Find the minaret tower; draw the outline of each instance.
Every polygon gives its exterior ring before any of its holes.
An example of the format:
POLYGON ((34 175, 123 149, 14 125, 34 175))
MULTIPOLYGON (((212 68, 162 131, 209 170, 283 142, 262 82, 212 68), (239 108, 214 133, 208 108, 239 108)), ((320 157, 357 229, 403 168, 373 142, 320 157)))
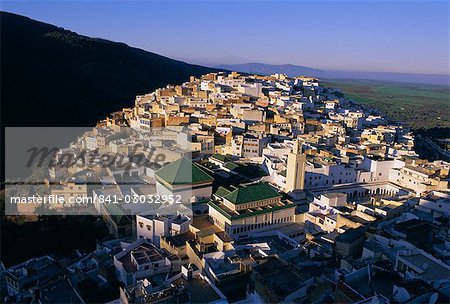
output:
POLYGON ((293 151, 288 154, 287 167, 286 181, 285 192, 292 192, 304 189, 305 167, 306 161, 306 156, 302 152, 298 140, 295 140, 294 143, 293 151))

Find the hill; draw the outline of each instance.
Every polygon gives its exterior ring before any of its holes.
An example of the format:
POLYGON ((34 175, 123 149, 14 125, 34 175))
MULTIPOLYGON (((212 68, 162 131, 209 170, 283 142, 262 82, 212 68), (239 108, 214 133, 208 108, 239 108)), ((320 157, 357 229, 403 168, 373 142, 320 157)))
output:
POLYGON ((311 76, 326 79, 355 79, 360 80, 364 79, 368 80, 389 81, 406 83, 425 84, 446 85, 450 85, 450 75, 436 75, 420 74, 400 73, 378 72, 365 72, 343 71, 334 71, 318 69, 308 67, 289 64, 279 65, 275 65, 259 63, 244 63, 246 64, 224 65, 215 66, 215 68, 231 70, 246 73, 267 75, 275 73, 283 73, 289 76, 311 76))
POLYGON ((214 69, 189 64, 115 42, 83 36, 71 31, 25 17, 5 12, 0 12, 1 44, 1 82, 2 126, 90 126, 113 111, 133 105, 135 95, 146 93, 170 83, 181 83, 188 80, 190 75, 199 75, 213 71, 214 69))

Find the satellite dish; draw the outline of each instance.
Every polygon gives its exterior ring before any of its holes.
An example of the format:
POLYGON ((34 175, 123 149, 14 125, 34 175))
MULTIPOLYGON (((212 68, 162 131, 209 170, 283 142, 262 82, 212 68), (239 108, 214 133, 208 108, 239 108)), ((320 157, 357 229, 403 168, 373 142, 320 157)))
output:
POLYGON ((411 298, 410 294, 409 293, 406 289, 402 287, 398 287, 398 286, 394 284, 393 289, 393 296, 396 301, 402 303, 400 302, 405 302, 411 298))
POLYGON ((381 304, 381 302, 378 297, 379 296, 376 296, 372 297, 372 298, 370 303, 373 304, 381 304))
POLYGON ((150 285, 150 283, 147 279, 146 277, 143 281, 144 288, 145 287, 146 287, 150 285))
POLYGON ((428 302, 428 304, 433 304, 437 303, 438 298, 439 296, 437 292, 436 292, 432 294, 428 302))

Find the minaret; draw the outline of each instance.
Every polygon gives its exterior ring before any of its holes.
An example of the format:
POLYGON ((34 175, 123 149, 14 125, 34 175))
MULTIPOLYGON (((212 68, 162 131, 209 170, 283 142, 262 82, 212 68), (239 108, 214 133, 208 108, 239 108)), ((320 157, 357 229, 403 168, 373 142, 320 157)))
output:
POLYGON ((300 146, 298 140, 295 140, 294 143, 293 151, 288 154, 287 166, 286 181, 285 192, 289 193, 298 190, 304 190, 305 165, 306 161, 306 157, 300 150, 300 146))

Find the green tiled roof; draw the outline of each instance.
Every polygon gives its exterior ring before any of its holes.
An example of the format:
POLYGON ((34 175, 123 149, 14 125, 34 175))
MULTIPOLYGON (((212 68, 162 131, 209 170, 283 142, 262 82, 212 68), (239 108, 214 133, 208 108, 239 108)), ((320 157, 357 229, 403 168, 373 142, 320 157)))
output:
POLYGON ((224 162, 228 162, 232 160, 228 157, 228 156, 216 153, 211 156, 211 158, 217 159, 219 161, 224 162))
POLYGON ((231 220, 235 220, 243 218, 250 217, 262 214, 273 212, 280 210, 291 208, 295 208, 295 205, 291 203, 287 203, 282 205, 274 206, 271 208, 266 208, 259 210, 253 210, 252 212, 248 212, 240 214, 233 214, 233 215, 229 213, 223 209, 213 201, 209 201, 207 204, 213 208, 224 216, 228 219, 231 220))
POLYGON ((192 206, 197 206, 202 204, 206 204, 211 200, 208 198, 204 198, 206 199, 202 199, 198 201, 192 203, 192 206))
POLYGON ((235 204, 241 204, 254 201, 258 201, 271 198, 282 197, 274 188, 269 185, 265 183, 260 183, 241 187, 225 195, 224 198, 231 202, 235 204))
POLYGON ((107 211, 111 217, 118 226, 126 225, 131 223, 131 221, 129 217, 125 215, 125 210, 120 206, 116 204, 112 203, 109 203, 105 204, 107 211))
POLYGON ((215 194, 218 196, 222 197, 230 193, 230 191, 223 187, 221 185, 217 190, 215 194))
POLYGON ((224 216, 228 219, 232 220, 232 216, 227 212, 218 206, 215 202, 211 201, 210 200, 207 204, 213 208, 224 216))
POLYGON ((224 167, 230 170, 233 170, 239 167, 240 166, 236 164, 231 162, 227 162, 229 163, 226 163, 224 167))
POLYGON ((213 178, 209 175, 202 169, 196 164, 189 160, 183 157, 174 162, 158 170, 155 174, 157 176, 169 184, 174 185, 193 184, 205 182, 213 181, 213 178))

